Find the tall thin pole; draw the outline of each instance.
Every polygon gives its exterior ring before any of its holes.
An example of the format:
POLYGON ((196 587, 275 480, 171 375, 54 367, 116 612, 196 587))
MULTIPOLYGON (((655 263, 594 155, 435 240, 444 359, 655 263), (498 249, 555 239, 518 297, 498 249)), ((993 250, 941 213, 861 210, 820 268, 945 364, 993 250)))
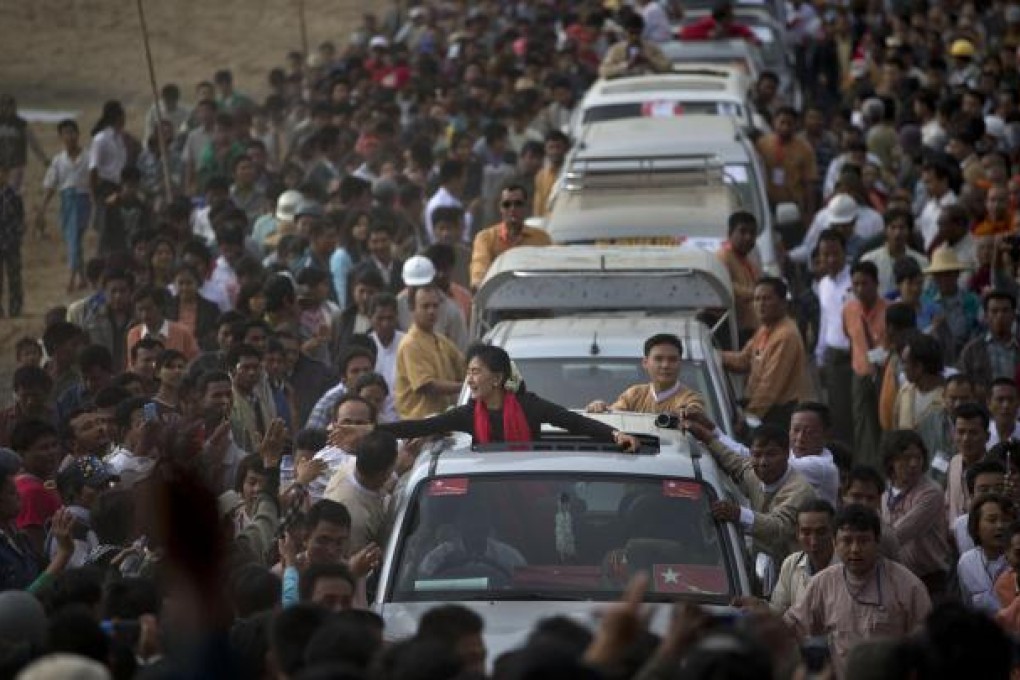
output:
POLYGON ((309 47, 307 31, 307 27, 305 9, 305 0, 296 0, 297 4, 302 54, 304 59, 307 59, 309 55, 309 47))
MULTIPOLYGON (((137 9, 152 93, 157 118, 156 131, 163 172, 164 187, 167 204, 173 202, 173 194, 170 175, 169 159, 167 153, 167 141, 164 137, 162 130, 163 117, 160 105, 160 100, 147 28, 143 7, 143 0, 136 0, 137 9)), ((143 140, 144 145, 149 140, 143 140)))

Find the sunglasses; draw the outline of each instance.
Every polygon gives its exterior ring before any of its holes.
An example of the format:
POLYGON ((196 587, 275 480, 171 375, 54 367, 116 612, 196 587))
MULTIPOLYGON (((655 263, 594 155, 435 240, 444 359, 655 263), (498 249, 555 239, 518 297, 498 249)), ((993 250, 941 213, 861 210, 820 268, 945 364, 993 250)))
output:
POLYGON ((504 208, 517 208, 525 206, 525 202, 521 200, 509 200, 501 202, 501 206, 504 208))

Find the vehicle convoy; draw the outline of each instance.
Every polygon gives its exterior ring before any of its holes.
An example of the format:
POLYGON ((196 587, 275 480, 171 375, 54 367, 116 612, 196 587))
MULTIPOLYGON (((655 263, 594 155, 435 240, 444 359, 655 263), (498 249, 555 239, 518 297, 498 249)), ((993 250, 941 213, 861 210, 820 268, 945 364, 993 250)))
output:
POLYGON ((374 609, 383 617, 387 636, 397 640, 413 635, 421 615, 437 605, 456 602, 482 615, 490 658, 521 645, 538 619, 563 614, 591 627, 605 603, 617 600, 632 576, 642 570, 651 576, 646 599, 655 609, 651 627, 660 634, 666 630, 672 601, 689 600, 723 612, 735 596, 751 593, 747 554, 741 537, 732 524, 715 522, 708 509, 711 500, 738 498, 738 492, 694 439, 680 430, 655 427, 655 415, 609 414, 595 417, 613 427, 642 437, 643 448, 639 454, 623 454, 614 448, 549 432, 541 442, 471 446, 466 435, 450 441, 428 456, 422 454, 396 501, 395 523, 385 554, 374 609))
MULTIPOLYGON (((616 245, 674 245, 687 242, 715 251, 727 237, 727 220, 734 211, 745 210, 757 217, 759 231, 756 252, 764 271, 777 275, 779 270, 774 219, 767 200, 763 167, 750 140, 730 118, 719 116, 695 115, 678 117, 619 120, 590 124, 568 155, 559 182, 550 199, 549 213, 543 223, 554 243, 616 245)), ((782 203, 775 212, 784 223, 800 219, 796 205, 782 203)))
MULTIPOLYGON (((714 348, 718 337, 724 343, 735 343, 735 322, 732 312, 732 292, 727 271, 711 253, 697 247, 632 247, 553 246, 542 248, 514 248, 497 258, 475 295, 471 335, 508 350, 529 389, 540 396, 570 408, 580 408, 597 399, 611 402, 629 386, 649 381, 641 366, 644 340, 660 332, 678 335, 685 347, 680 369, 680 382, 704 395, 709 416, 731 435, 740 427, 740 417, 736 410, 737 397, 714 348)), ((469 397, 466 389, 460 397, 463 404, 469 397)))

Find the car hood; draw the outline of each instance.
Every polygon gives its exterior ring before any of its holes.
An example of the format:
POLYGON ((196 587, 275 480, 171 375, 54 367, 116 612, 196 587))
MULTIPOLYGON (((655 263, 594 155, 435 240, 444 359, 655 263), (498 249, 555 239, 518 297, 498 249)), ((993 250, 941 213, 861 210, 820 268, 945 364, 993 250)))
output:
MULTIPOLYGON (((523 646, 536 623, 542 619, 554 616, 564 616, 590 629, 595 628, 598 615, 614 603, 606 602, 539 601, 515 602, 481 601, 457 602, 385 603, 375 609, 384 619, 386 640, 395 641, 412 637, 417 630, 418 622, 424 613, 440 605, 455 604, 463 606, 477 613, 484 621, 484 635, 490 665, 500 654, 523 646)), ((647 604, 651 615, 650 630, 660 636, 666 632, 670 619, 671 604, 647 604)), ((711 611, 724 608, 706 607, 711 611)))

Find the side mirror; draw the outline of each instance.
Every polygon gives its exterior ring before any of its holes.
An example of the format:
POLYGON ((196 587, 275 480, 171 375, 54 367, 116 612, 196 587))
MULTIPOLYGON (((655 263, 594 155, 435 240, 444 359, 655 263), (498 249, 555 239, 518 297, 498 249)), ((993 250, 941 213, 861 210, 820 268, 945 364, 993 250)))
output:
POLYGON ((776 206, 776 224, 782 226, 799 224, 801 221, 801 214, 798 206, 793 203, 782 203, 776 206))

